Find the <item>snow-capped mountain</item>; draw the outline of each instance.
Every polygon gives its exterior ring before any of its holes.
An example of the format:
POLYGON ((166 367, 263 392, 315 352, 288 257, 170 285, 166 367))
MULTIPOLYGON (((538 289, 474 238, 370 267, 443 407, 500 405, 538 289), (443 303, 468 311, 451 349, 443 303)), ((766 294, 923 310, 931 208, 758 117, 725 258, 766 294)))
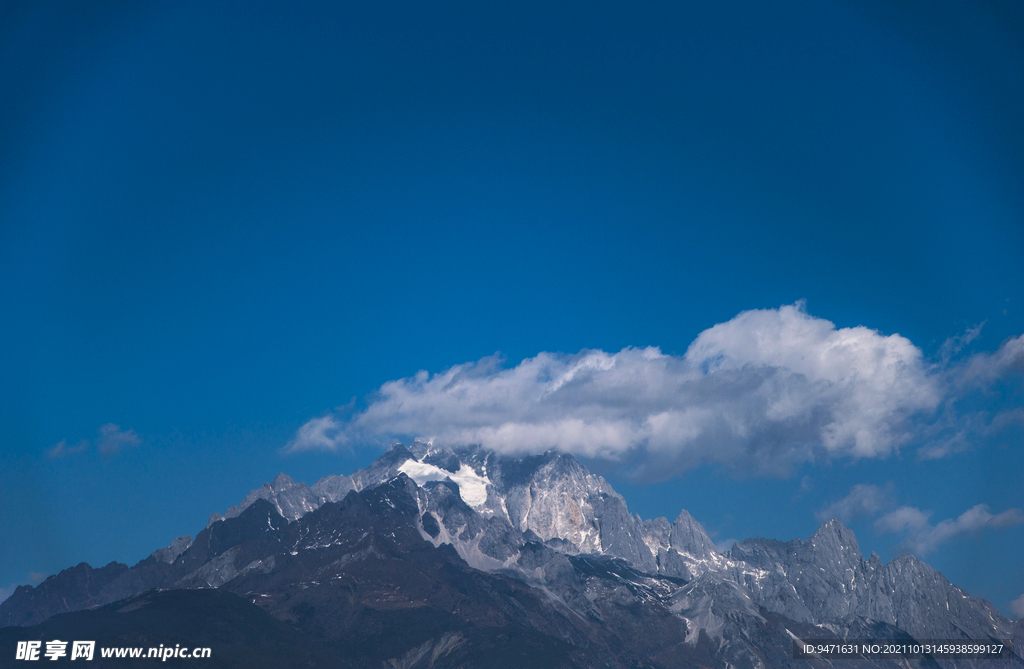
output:
MULTIPOLYGON (((503 457, 476 447, 453 449, 416 441, 409 450, 397 443, 370 467, 347 476, 328 476, 310 487, 281 474, 273 482, 251 492, 239 505, 232 507, 222 516, 214 514, 209 522, 235 517, 258 499, 267 499, 284 518, 292 521, 327 502, 337 502, 350 492, 374 487, 404 473, 426 490, 436 490, 436 483, 445 482, 457 489, 460 500, 485 522, 496 531, 506 523, 513 530, 568 554, 601 554, 623 558, 645 571, 686 579, 721 560, 704 530, 684 509, 671 525, 665 517, 646 521, 629 514, 625 500, 602 477, 591 474, 571 456, 555 452, 521 458, 503 457)), ((451 543, 469 563, 482 568, 505 566, 505 557, 477 551, 472 541, 459 538, 468 528, 452 518, 432 541, 451 543), (487 558, 498 559, 501 565, 487 563, 487 558)), ((438 519, 447 517, 443 493, 430 493, 429 509, 438 519)), ((458 518, 472 524, 468 532, 476 538, 476 524, 468 520, 472 515, 458 518)))
MULTIPOLYGON (((482 651, 515 639, 528 665, 558 658, 552 666, 654 666, 789 667, 793 639, 824 638, 1010 639, 1022 632, 986 601, 970 597, 929 566, 908 555, 884 565, 874 553, 865 561, 853 533, 833 519, 806 541, 746 539, 720 555, 700 524, 683 509, 674 521, 631 516, 623 498, 569 455, 555 453, 513 459, 474 447, 453 449, 415 441, 410 448, 397 444, 367 468, 346 476, 329 476, 308 487, 283 475, 251 492, 240 504, 214 516, 194 540, 183 536, 131 568, 115 563, 97 570, 83 564, 51 577, 35 588, 22 586, 0 608, 0 625, 44 626, 54 614, 103 606, 159 587, 177 590, 214 587, 246 598, 224 606, 255 606, 309 634, 356 653, 355 666, 477 666, 482 651), (369 635, 378 643, 353 650, 353 639, 369 635)), ((1018 660, 983 662, 988 667, 1024 665, 1018 660)), ((977 662, 942 660, 942 667, 968 667, 977 662)), ((901 665, 937 666, 933 660, 903 661, 901 665)))

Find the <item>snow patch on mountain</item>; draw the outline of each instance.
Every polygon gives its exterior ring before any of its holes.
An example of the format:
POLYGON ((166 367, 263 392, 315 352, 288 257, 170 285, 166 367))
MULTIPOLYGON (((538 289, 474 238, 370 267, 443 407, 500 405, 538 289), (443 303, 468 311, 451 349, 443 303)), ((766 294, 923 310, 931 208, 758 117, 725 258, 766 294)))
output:
POLYGON ((449 479, 459 487, 461 497, 467 504, 475 509, 483 507, 487 500, 487 487, 492 482, 487 478, 479 475, 470 467, 461 463, 459 470, 455 473, 440 468, 434 465, 412 460, 407 460, 398 467, 398 471, 406 474, 421 486, 430 481, 442 481, 449 479))

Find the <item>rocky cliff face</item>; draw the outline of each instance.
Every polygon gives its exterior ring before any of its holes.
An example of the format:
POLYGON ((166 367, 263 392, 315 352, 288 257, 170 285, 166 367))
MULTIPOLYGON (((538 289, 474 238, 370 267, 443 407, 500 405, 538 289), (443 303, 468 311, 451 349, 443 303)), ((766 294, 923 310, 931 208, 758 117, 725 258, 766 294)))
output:
MULTIPOLYGON (((476 448, 448 449, 417 442, 410 449, 398 444, 365 470, 325 478, 310 487, 281 475, 208 524, 193 540, 184 536, 131 568, 114 563, 96 571, 84 564, 49 578, 35 588, 21 587, 0 608, 1 625, 40 625, 57 613, 98 607, 154 589, 217 588, 238 594, 280 620, 289 621, 314 637, 347 647, 359 634, 402 652, 384 657, 371 643, 354 650, 370 666, 452 666, 505 641, 479 628, 493 628, 537 650, 533 663, 554 652, 562 666, 681 666, 784 667, 792 662, 792 639, 844 637, 1008 639, 1021 632, 984 600, 973 599, 921 561, 907 555, 883 565, 875 554, 865 561, 853 533, 833 519, 806 541, 744 540, 720 555, 699 523, 683 510, 673 522, 631 516, 622 497, 571 457, 557 453, 510 459, 476 448)), ((969 667, 975 663, 944 661, 942 667, 969 667)), ((910 665, 939 666, 921 660, 910 665)))

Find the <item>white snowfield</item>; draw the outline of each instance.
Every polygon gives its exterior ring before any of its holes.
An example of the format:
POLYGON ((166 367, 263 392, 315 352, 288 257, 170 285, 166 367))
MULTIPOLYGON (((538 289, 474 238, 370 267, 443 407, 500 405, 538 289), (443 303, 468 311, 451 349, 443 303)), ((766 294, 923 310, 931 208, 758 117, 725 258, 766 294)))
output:
POLYGON ((461 498, 471 507, 478 509, 486 503, 487 497, 487 486, 492 482, 487 478, 479 475, 471 468, 462 463, 458 472, 453 473, 442 469, 436 466, 412 460, 408 460, 399 466, 398 471, 404 473, 421 486, 430 481, 443 481, 450 478, 459 488, 461 498))

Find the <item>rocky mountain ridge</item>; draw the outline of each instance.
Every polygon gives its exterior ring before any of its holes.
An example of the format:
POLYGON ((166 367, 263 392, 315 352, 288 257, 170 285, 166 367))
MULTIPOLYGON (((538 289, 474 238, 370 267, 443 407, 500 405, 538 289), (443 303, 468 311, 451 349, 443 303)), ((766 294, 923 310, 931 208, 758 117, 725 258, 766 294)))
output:
MULTIPOLYGON (((476 448, 452 449, 416 442, 411 447, 396 445, 370 466, 349 476, 330 476, 309 487, 281 475, 208 524, 193 540, 183 536, 133 567, 113 563, 97 570, 83 564, 51 577, 35 588, 21 586, 0 608, 0 625, 37 626, 56 614, 98 607, 153 589, 220 588, 246 597, 279 619, 312 629, 342 644, 366 616, 395 623, 404 607, 447 613, 444 630, 417 618, 418 634, 398 634, 411 652, 427 643, 430 656, 456 634, 468 644, 480 625, 510 626, 546 649, 561 648, 568 666, 589 666, 599 656, 610 666, 789 666, 793 637, 1009 639, 1021 631, 986 601, 972 598, 921 561, 907 555, 883 565, 876 554, 864 560, 852 532, 833 519, 806 541, 744 540, 720 555, 700 524, 683 510, 674 522, 631 516, 621 495, 570 456, 555 453, 512 459, 476 448), (342 610, 350 623, 327 622, 342 610)), ((973 667, 972 660, 939 662, 942 666, 973 667)), ((366 649, 369 665, 385 661, 366 649)))
POLYGON ((645 521, 629 514, 625 500, 602 477, 591 474, 571 456, 555 452, 521 458, 503 457, 476 447, 450 449, 417 441, 408 449, 398 443, 366 469, 348 476, 336 475, 323 478, 311 487, 282 474, 249 494, 239 505, 231 507, 225 514, 211 516, 210 523, 237 516, 258 499, 268 500, 289 522, 328 502, 339 502, 346 494, 380 484, 404 472, 419 484, 450 479, 464 500, 471 498, 473 510, 485 519, 499 517, 520 532, 529 532, 565 552, 606 554, 624 558, 646 571, 687 579, 692 571, 699 573, 718 560, 713 544, 701 525, 683 509, 673 524, 664 518, 645 521), (475 497, 466 494, 468 486, 475 488, 475 497))

